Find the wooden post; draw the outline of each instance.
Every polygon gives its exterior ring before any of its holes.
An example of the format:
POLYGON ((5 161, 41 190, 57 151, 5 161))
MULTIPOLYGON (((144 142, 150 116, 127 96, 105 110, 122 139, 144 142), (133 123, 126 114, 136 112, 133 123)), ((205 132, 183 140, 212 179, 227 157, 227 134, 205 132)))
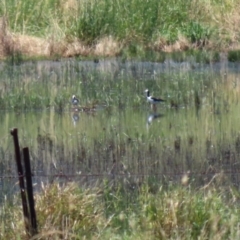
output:
POLYGON ((16 160, 17 168, 18 173, 20 190, 22 202, 23 212, 25 225, 26 231, 29 235, 29 215, 27 203, 25 188, 24 183, 24 175, 22 166, 21 161, 21 157, 19 144, 18 137, 18 132, 17 128, 15 128, 11 130, 11 134, 13 137, 14 144, 15 150, 15 156, 16 160))
POLYGON ((31 167, 30 162, 29 151, 28 147, 24 147, 26 148, 23 148, 23 154, 25 166, 26 183, 27 189, 27 194, 29 206, 30 217, 30 221, 31 225, 30 232, 31 236, 35 236, 33 235, 37 234, 37 224, 35 208, 34 198, 33 194, 32 179, 31 167))

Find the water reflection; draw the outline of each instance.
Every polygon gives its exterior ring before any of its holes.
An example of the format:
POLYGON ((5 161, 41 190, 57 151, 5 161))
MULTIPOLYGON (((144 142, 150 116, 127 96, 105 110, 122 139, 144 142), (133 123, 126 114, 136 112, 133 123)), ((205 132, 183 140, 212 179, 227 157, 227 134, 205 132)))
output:
POLYGON ((147 117, 147 127, 152 124, 152 122, 159 118, 163 117, 165 115, 158 113, 154 113, 156 112, 149 114, 147 117))
POLYGON ((71 115, 73 123, 73 124, 75 127, 80 118, 80 116, 79 112, 76 111, 71 114, 71 115))
POLYGON ((173 179, 183 172, 190 171, 195 179, 204 179, 199 175, 210 169, 215 169, 213 173, 227 169, 230 175, 240 179, 239 175, 235 174, 236 164, 240 155, 240 127, 239 123, 240 115, 239 107, 240 97, 240 88, 232 83, 238 82, 240 68, 230 68, 221 75, 218 68, 192 69, 185 68, 181 65, 173 70, 166 67, 166 64, 128 62, 109 65, 110 61, 101 61, 97 64, 80 62, 75 62, 48 63, 44 69, 40 64, 18 66, 5 72, 1 68, 0 81, 0 87, 3 94, 0 103, 1 108, 12 106, 10 111, 0 113, 0 176, 5 175, 8 168, 11 176, 15 176, 14 153, 8 129, 15 127, 19 129, 20 144, 30 148, 33 171, 39 180, 41 174, 52 176, 59 173, 59 168, 66 175, 73 175, 90 176, 97 174, 107 174, 114 164, 114 175, 125 173, 146 177, 155 175, 159 178, 168 176, 173 179), (146 86, 157 93, 169 103, 158 109, 153 109, 146 112, 146 98, 141 97, 146 86), (32 110, 25 111, 21 104, 33 102, 39 107, 40 103, 43 107, 40 111, 32 110), (72 106, 71 97, 73 93, 81 100, 81 106, 72 106), (58 115, 51 107, 56 103, 63 108, 58 115), (5 99, 9 99, 9 103, 4 104, 5 99), (17 92, 21 88, 25 92, 17 92), (53 71, 57 74, 48 74, 53 71))

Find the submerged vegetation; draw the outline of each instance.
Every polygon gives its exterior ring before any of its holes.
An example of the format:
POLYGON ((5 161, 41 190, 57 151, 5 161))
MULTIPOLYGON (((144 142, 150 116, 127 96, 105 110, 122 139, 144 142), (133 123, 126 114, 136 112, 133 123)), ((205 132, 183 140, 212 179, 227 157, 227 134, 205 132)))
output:
POLYGON ((83 1, 71 0, 64 1, 60 0, 42 0, 35 2, 30 0, 18 1, 11 0, 0 2, 1 30, 0 40, 2 45, 0 51, 2 56, 20 52, 24 55, 37 56, 75 56, 80 55, 87 56, 91 55, 110 56, 120 55, 128 57, 135 53, 139 54, 150 51, 170 52, 191 49, 210 49, 214 51, 238 48, 239 36, 238 30, 239 20, 238 14, 239 0, 205 1, 200 2, 189 0, 184 1, 178 0, 165 0, 160 2, 156 0, 145 1, 139 0, 120 0, 116 1, 106 0, 87 0, 83 1))
MULTIPOLYGON (((169 186, 165 188, 143 184, 141 187, 130 190, 119 184, 110 185, 107 181, 103 187, 96 186, 91 189, 78 188, 75 184, 68 184, 61 187, 56 184, 49 186, 43 186, 42 191, 36 195, 36 207, 38 222, 38 228, 39 232, 34 239, 152 239, 227 239, 236 240, 240 238, 239 227, 240 216, 239 209, 239 194, 229 187, 218 189, 215 181, 200 189, 196 190, 192 189, 190 184, 185 181, 186 186, 169 186)), ((17 198, 12 200, 6 199, 0 209, 0 216, 2 223, 0 226, 0 233, 1 239, 24 239, 25 234, 23 224, 20 205, 17 198)))
MULTIPOLYGON (((14 126, 20 128, 21 138, 32 150, 33 170, 51 174, 51 169, 74 175, 78 172, 86 174, 93 174, 114 172, 127 174, 158 175, 162 181, 166 172, 172 176, 189 171, 194 178, 205 183, 209 180, 209 176, 203 180, 195 171, 207 172, 211 175, 224 169, 238 169, 237 160, 239 156, 239 114, 238 107, 239 97, 238 74, 228 73, 223 75, 219 72, 212 70, 208 72, 190 65, 174 65, 168 69, 159 64, 154 68, 151 63, 143 65, 132 63, 104 62, 83 64, 75 61, 47 63, 28 63, 13 66, 5 65, 2 73, 0 102, 2 127, 0 131, 1 138, 0 155, 2 169, 12 169, 9 165, 13 156, 9 152, 9 129, 14 126), (152 94, 163 98, 167 101, 158 108, 156 123, 149 123, 148 119, 153 113, 145 98, 144 92, 146 88, 150 89, 152 94), (72 110, 71 97, 74 93, 79 98, 81 107, 96 106, 96 111, 88 114, 72 110), (79 122, 73 123, 73 117, 80 118, 79 122)), ((229 176, 234 183, 236 174, 231 172, 229 176)))

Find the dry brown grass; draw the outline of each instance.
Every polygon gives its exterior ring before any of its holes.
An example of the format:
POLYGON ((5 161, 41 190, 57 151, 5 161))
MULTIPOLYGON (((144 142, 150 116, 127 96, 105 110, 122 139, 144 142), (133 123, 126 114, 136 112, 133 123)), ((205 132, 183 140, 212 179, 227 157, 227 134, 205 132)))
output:
POLYGON ((51 186, 46 186, 42 185, 42 194, 36 196, 36 210, 38 215, 38 219, 39 235, 32 239, 76 239, 75 233, 80 232, 84 235, 90 234, 97 230, 98 223, 102 220, 101 212, 97 212, 100 210, 101 206, 97 200, 97 194, 90 192, 90 189, 81 192, 78 188, 76 184, 71 183, 61 187, 58 183, 51 186))
POLYGON ((164 38, 160 38, 156 41, 154 42, 152 47, 154 50, 168 52, 179 51, 183 51, 188 49, 194 46, 191 46, 190 42, 184 37, 183 36, 179 36, 177 41, 176 42, 172 44, 168 44, 166 40, 164 38))
POLYGON ((87 56, 91 54, 92 52, 92 48, 83 44, 82 42, 77 39, 74 39, 73 41, 69 43, 65 43, 65 50, 62 55, 64 57, 70 57, 78 55, 87 56))
POLYGON ((61 2, 61 6, 64 12, 64 13, 68 13, 74 11, 74 13, 77 9, 79 4, 77 0, 69 0, 65 1, 67 0, 62 0, 61 2))
POLYGON ((89 56, 87 55, 108 56, 114 56, 118 54, 121 49, 121 44, 112 37, 105 37, 99 40, 96 45, 92 47, 83 44, 80 40, 76 38, 70 41, 66 41, 64 38, 62 39, 51 37, 49 39, 45 39, 37 37, 19 34, 11 33, 8 27, 6 18, 2 18, 0 21, 0 57, 3 58, 11 54, 18 53, 28 56, 40 56, 49 57, 57 55, 65 57, 70 57, 78 55, 89 56))
POLYGON ((12 34, 8 43, 11 45, 5 45, 7 48, 4 47, 1 49, 0 47, 0 57, 6 57, 10 53, 7 49, 8 48, 13 49, 11 52, 19 52, 24 55, 29 56, 43 56, 50 57, 56 55, 66 57, 70 57, 79 55, 86 56, 90 55, 105 56, 114 56, 119 53, 120 49, 120 44, 116 41, 107 38, 99 41, 95 47, 90 47, 83 44, 78 40, 76 39, 70 43, 62 41, 55 41, 57 42, 47 40, 40 38, 29 36, 17 34, 12 34))
POLYGON ((84 45, 79 41, 77 39, 70 43, 65 42, 64 40, 60 41, 54 41, 51 39, 49 40, 37 37, 18 34, 11 34, 6 31, 6 35, 2 30, 2 34, 0 34, 0 58, 3 58, 11 54, 20 53, 26 56, 39 56, 50 57, 56 55, 65 57, 69 57, 78 55, 82 55, 86 56, 90 54, 93 50, 89 47, 84 45))
POLYGON ((1 17, 0 20, 0 58, 1 58, 9 54, 13 51, 13 47, 12 38, 7 26, 8 25, 7 20, 5 17, 1 17))
POLYGON ((19 52, 25 55, 30 56, 40 55, 45 56, 49 56, 50 54, 50 44, 44 39, 43 39, 36 37, 18 34, 12 34, 11 36, 13 47, 12 45, 12 49, 14 49, 14 52, 19 52))
POLYGON ((95 47, 94 52, 95 55, 106 56, 115 56, 120 52, 121 48, 121 44, 111 36, 107 37, 105 37, 99 40, 95 47))

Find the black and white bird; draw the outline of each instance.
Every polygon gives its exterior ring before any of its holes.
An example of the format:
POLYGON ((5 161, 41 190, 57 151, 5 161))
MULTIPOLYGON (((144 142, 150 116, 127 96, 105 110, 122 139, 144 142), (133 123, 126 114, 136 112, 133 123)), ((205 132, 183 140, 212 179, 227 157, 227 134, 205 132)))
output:
POLYGON ((147 99, 147 102, 151 103, 151 107, 153 111, 154 110, 155 113, 157 110, 156 104, 163 102, 164 102, 166 101, 160 98, 156 98, 151 96, 149 91, 147 88, 145 91, 147 99))
POLYGON ((146 93, 147 101, 152 104, 156 104, 161 102, 165 102, 166 101, 160 98, 158 98, 152 97, 150 94, 150 92, 147 88, 145 91, 146 93))
POLYGON ((71 99, 73 105, 76 106, 79 104, 79 100, 77 99, 75 95, 73 95, 72 97, 72 101, 71 99))

